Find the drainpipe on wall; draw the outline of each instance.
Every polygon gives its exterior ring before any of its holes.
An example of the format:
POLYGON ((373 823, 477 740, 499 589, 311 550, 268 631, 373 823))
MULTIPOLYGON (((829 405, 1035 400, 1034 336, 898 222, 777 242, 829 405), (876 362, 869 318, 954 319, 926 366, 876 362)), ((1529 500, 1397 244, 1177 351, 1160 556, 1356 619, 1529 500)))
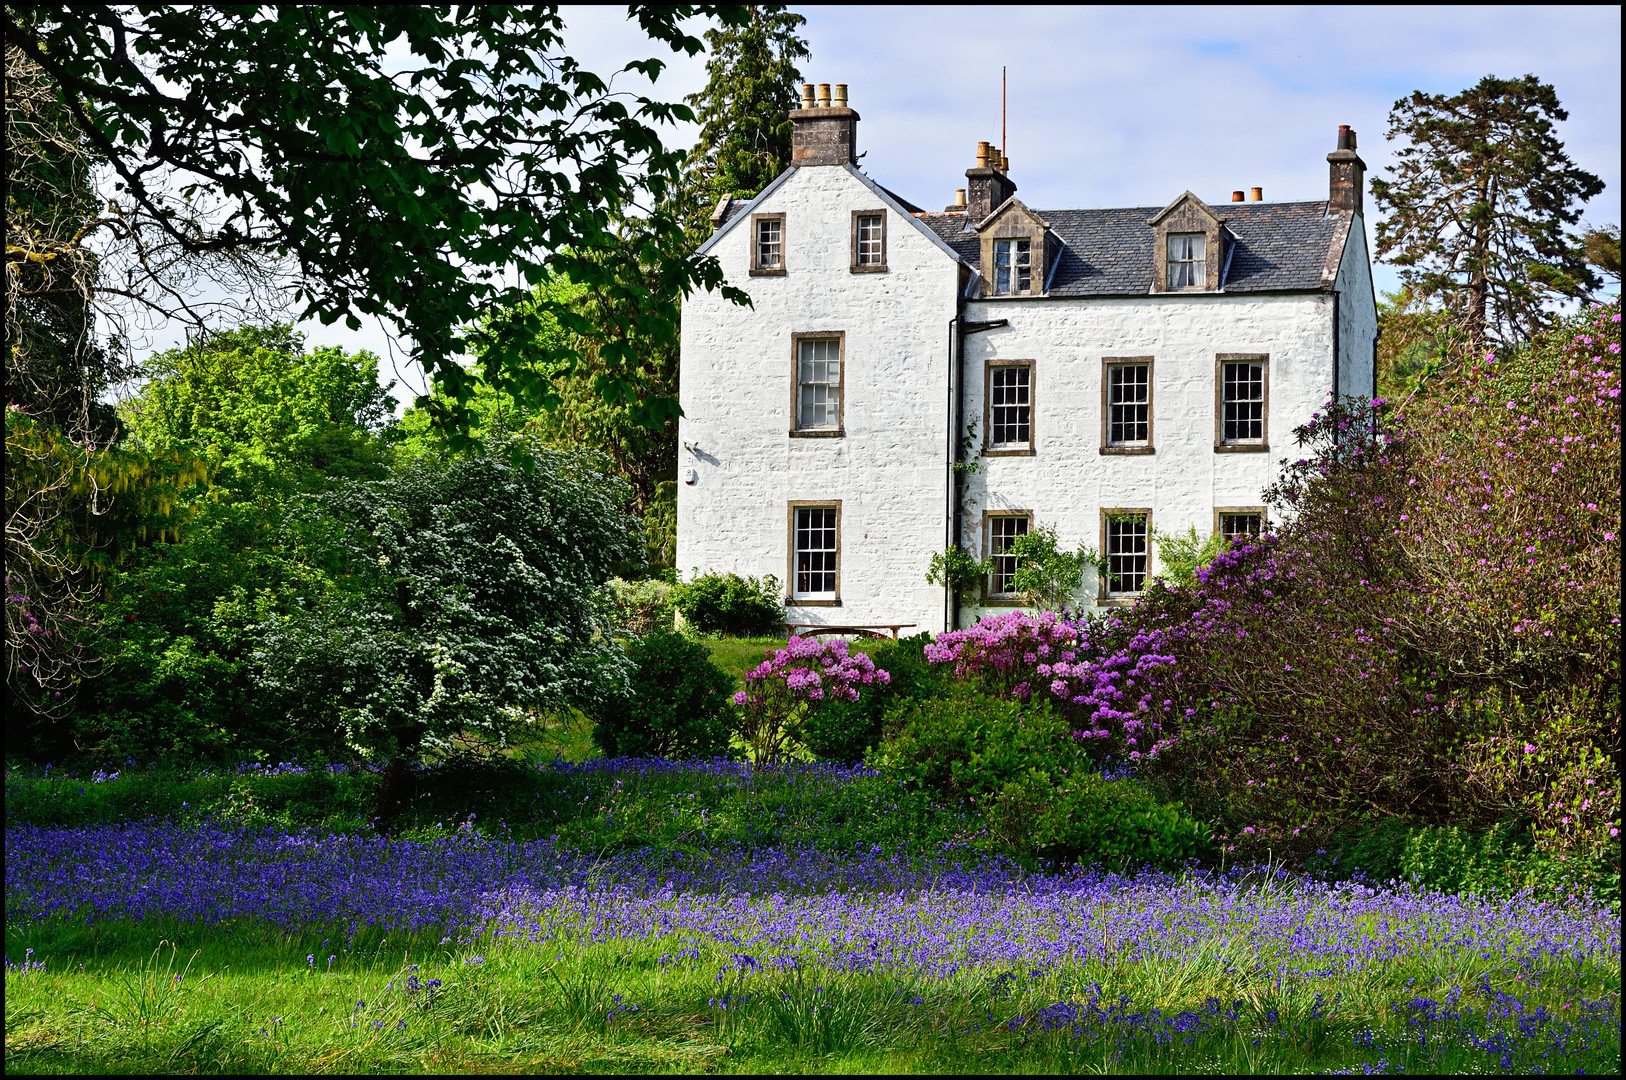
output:
POLYGON ((1331 400, 1335 403, 1340 400, 1340 366, 1341 362, 1340 351, 1340 329, 1339 325, 1340 307, 1340 294, 1335 290, 1332 295, 1332 353, 1333 382, 1331 400))
MULTIPOLYGON (((957 366, 957 331, 960 318, 957 314, 948 324, 948 350, 946 360, 946 401, 945 424, 948 435, 945 498, 945 550, 954 546, 959 517, 959 506, 957 476, 954 467, 957 461, 956 438, 957 433, 954 377, 957 366)), ((957 599, 952 583, 944 581, 944 632, 953 628, 951 620, 957 619, 957 599)))

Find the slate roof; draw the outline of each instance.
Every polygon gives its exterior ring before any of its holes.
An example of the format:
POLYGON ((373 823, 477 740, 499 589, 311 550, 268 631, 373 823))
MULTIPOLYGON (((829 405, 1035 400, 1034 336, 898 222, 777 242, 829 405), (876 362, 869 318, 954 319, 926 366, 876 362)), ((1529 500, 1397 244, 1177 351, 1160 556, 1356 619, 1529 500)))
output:
MULTIPOLYGON (((1214 205, 1234 238, 1230 262, 1222 284, 1225 293, 1320 291, 1322 275, 1339 223, 1338 216, 1328 216, 1326 201, 1290 203, 1227 203, 1214 205)), ((1049 223, 1063 245, 1048 295, 1053 297, 1148 295, 1153 275, 1153 230, 1147 223, 1162 207, 1081 210, 1034 210, 1036 215, 1049 223)), ((965 215, 936 213, 919 216, 973 268, 980 265, 980 242, 965 215)))

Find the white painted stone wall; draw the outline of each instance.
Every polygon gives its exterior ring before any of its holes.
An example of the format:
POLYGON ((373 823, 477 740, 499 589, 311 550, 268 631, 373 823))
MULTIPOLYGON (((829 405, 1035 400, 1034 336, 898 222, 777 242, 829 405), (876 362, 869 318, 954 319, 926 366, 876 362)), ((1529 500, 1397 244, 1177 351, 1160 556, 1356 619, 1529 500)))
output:
MULTIPOLYGON (((887 273, 850 273, 851 211, 884 208, 880 197, 843 166, 799 168, 765 196, 712 244, 731 281, 750 292, 755 306, 739 308, 710 293, 688 298, 684 305, 680 474, 678 514, 678 567, 686 576, 706 570, 775 577, 789 590, 789 502, 840 500, 840 607, 788 605, 791 621, 833 624, 915 623, 918 630, 942 629, 944 592, 924 582, 931 555, 942 548, 950 509, 946 472, 948 325, 957 310, 959 265, 906 215, 887 209, 887 273), (844 438, 792 438, 792 333, 845 331, 844 438), (785 276, 750 278, 750 212, 785 213, 785 276)), ((1149 507, 1157 531, 1211 533, 1216 506, 1258 506, 1282 459, 1295 453, 1291 433, 1327 400, 1333 384, 1333 296, 1232 294, 1092 299, 983 299, 964 304, 967 321, 1009 319, 1010 326, 968 336, 964 348, 963 415, 982 435, 984 367, 993 358, 1035 362, 1035 456, 987 458, 964 492, 962 544, 983 555, 985 510, 1031 510, 1040 524, 1057 526, 1063 544, 1102 547, 1101 508, 1149 507), (1215 366, 1217 353, 1268 353, 1270 360, 1268 452, 1215 453, 1215 366), (1100 455, 1102 357, 1154 356, 1154 455, 1100 455)), ((1344 394, 1370 394, 1376 315, 1363 229, 1355 223, 1338 275, 1339 381, 1344 394)), ((1092 575, 1077 600, 1093 604, 1097 586, 1092 575)), ((959 621, 966 626, 984 611, 967 605, 959 621)))
POLYGON ((683 307, 677 568, 687 577, 700 570, 774 576, 788 587, 788 507, 792 500, 841 500, 840 607, 788 607, 791 621, 837 624, 917 623, 919 630, 941 630, 944 593, 924 581, 931 554, 944 546, 947 516, 947 415, 948 327, 956 312, 958 264, 907 216, 887 210, 887 272, 858 274, 850 272, 851 211, 883 208, 880 198, 841 165, 799 168, 750 211, 785 214, 785 276, 750 278, 750 212, 716 240, 712 249, 731 281, 751 294, 754 307, 733 306, 712 293, 689 296, 683 307), (792 332, 839 331, 846 332, 843 438, 791 438, 792 332), (693 485, 681 482, 692 468, 698 477, 693 485))
MULTIPOLYGON (((991 359, 1034 360, 1036 455, 983 458, 984 470, 970 481, 964 505, 963 542, 969 551, 983 553, 983 517, 986 510, 1031 510, 1037 524, 1056 526, 1063 545, 1102 548, 1100 509, 1151 507, 1153 528, 1168 534, 1194 526, 1205 537, 1213 530, 1213 507, 1261 505, 1261 492, 1276 476, 1278 460, 1293 453, 1291 432, 1327 400, 1332 385, 1333 319, 1331 294, 1250 296, 1245 294, 1061 300, 980 300, 967 305, 968 321, 1008 319, 1011 326, 979 333, 966 339, 966 419, 978 418, 980 441, 985 365, 991 359), (1268 453, 1215 453, 1215 362, 1218 353, 1262 353, 1270 355, 1268 453), (1100 455, 1102 358, 1153 356, 1153 455, 1100 455)), ((1092 573, 1078 599, 1092 602, 1097 588, 1092 573)), ((962 609, 962 626, 975 620, 978 609, 962 609)))
POLYGON ((1375 341, 1377 330, 1377 315, 1364 222, 1357 216, 1351 229, 1340 266, 1335 287, 1339 295, 1340 396, 1375 397, 1375 341))

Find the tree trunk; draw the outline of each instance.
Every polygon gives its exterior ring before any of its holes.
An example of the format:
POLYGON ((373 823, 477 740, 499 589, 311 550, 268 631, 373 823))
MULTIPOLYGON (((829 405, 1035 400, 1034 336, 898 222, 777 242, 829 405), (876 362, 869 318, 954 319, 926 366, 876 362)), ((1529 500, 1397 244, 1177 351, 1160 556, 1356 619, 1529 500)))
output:
POLYGON ((410 770, 410 761, 404 756, 399 755, 392 758, 385 770, 383 779, 370 811, 370 817, 376 829, 384 833, 416 794, 416 781, 410 770))

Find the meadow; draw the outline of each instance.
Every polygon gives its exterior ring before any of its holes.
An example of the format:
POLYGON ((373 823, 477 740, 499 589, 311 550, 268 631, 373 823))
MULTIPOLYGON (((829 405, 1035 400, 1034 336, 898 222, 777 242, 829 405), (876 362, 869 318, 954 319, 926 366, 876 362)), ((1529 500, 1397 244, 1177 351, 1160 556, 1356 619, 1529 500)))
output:
POLYGON ((1267 865, 1128 874, 1052 869, 992 853, 966 818, 864 767, 600 760, 513 768, 484 794, 494 813, 440 814, 468 774, 426 779, 416 815, 390 836, 368 829, 344 807, 364 807, 365 770, 249 768, 193 777, 8 775, 6 845, 6 1066, 8 1072, 520 1071, 1611 1072, 1619 1069, 1620 921, 1598 905, 1528 895, 1450 896, 1404 883, 1317 879, 1267 865), (144 794, 162 790, 185 805, 153 805, 144 794))

